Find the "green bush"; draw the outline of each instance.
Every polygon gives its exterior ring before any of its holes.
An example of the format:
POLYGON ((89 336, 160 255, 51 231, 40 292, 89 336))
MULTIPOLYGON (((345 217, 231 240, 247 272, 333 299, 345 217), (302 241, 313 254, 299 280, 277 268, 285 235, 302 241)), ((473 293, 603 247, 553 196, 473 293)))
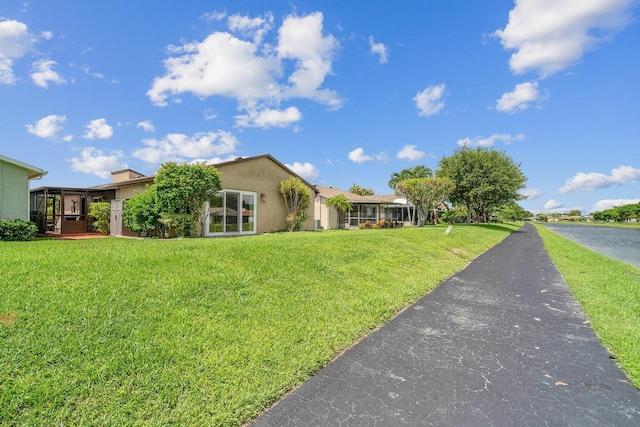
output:
POLYGON ((93 217, 95 220, 93 223, 98 232, 109 234, 110 229, 110 225, 111 205, 109 202, 94 202, 90 204, 89 212, 89 216, 93 217))
POLYGON ((29 241, 33 239, 37 232, 37 226, 35 223, 21 220, 0 220, 0 240, 7 241, 29 241))

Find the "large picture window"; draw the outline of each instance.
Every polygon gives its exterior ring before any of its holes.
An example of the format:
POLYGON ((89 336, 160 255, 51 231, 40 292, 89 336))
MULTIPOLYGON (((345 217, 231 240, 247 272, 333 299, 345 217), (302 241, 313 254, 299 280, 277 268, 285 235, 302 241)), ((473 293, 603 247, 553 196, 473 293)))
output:
POLYGON ((228 190, 223 190, 215 194, 210 200, 207 207, 208 212, 206 225, 207 235, 234 234, 251 234, 256 232, 255 223, 256 225, 256 205, 257 193, 228 190))

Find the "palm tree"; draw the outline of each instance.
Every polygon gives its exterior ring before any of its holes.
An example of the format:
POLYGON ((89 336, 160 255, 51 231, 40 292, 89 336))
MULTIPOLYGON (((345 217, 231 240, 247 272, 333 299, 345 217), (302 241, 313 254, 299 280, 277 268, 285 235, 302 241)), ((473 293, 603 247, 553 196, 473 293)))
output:
MULTIPOLYGON (((342 194, 338 194, 327 199, 326 204, 331 207, 335 207, 339 212, 346 212, 352 209, 352 205, 348 198, 342 194)), ((338 213, 337 225, 336 228, 339 228, 340 222, 340 217, 338 213)))
POLYGON ((394 172, 391 177, 388 183, 389 187, 393 189, 396 194, 398 193, 397 188, 398 183, 407 179, 414 178, 433 178, 433 171, 428 167, 424 165, 418 165, 407 169, 404 169, 400 172, 394 172))
MULTIPOLYGON (((404 169, 400 172, 394 172, 391 177, 388 183, 389 187, 393 189, 396 195, 400 195, 406 198, 406 195, 399 191, 398 187, 399 183, 408 179, 417 178, 433 178, 433 173, 432 169, 424 165, 417 165, 407 169, 404 169)), ((409 209, 409 218, 411 223, 413 224, 413 220, 415 208, 415 206, 413 211, 409 209)))

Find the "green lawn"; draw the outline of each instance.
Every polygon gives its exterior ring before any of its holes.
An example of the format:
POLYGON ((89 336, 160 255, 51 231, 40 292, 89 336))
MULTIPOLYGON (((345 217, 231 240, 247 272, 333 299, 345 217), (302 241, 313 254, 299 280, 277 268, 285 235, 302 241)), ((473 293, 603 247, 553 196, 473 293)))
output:
POLYGON ((443 226, 386 230, 331 231, 212 239, 168 240, 99 239, 79 241, 40 240, 23 243, 0 242, 0 425, 243 425, 354 342, 463 267, 476 256, 506 237, 515 226, 457 226, 446 236, 443 226))
POLYGON ((537 226, 538 231, 543 239, 550 256, 584 310, 599 338, 612 354, 616 356, 620 366, 624 370, 636 387, 640 387, 640 269, 602 255, 557 235, 544 226, 537 226))

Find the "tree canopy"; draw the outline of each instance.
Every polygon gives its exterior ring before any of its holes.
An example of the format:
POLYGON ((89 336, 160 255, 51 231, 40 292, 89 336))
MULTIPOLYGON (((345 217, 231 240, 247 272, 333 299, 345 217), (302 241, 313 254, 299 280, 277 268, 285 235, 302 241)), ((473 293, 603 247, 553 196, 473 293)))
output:
MULTIPOLYGON (((454 184, 449 178, 410 178, 399 182, 397 185, 398 190, 416 207, 418 226, 424 225, 428 215, 428 211, 433 208, 444 199, 448 196, 451 191, 455 188, 454 184)), ((436 220, 434 214, 434 221, 436 220)))
POLYGON ((397 187, 398 183, 407 179, 414 178, 429 178, 433 177, 433 171, 428 167, 424 165, 417 165, 399 172, 395 172, 392 174, 388 183, 389 187, 395 191, 393 192, 399 193, 397 187))
POLYGON ((449 178, 454 182, 455 188, 448 198, 453 204, 465 206, 467 210, 467 222, 470 223, 473 214, 486 220, 491 211, 505 203, 522 199, 518 191, 522 189, 527 179, 520 169, 520 165, 515 163, 510 157, 503 152, 481 147, 474 148, 462 147, 454 152, 451 156, 443 157, 440 161, 436 176, 449 178))
POLYGON ((363 196, 374 195, 374 191, 370 188, 366 188, 354 183, 348 191, 351 193, 363 196))

